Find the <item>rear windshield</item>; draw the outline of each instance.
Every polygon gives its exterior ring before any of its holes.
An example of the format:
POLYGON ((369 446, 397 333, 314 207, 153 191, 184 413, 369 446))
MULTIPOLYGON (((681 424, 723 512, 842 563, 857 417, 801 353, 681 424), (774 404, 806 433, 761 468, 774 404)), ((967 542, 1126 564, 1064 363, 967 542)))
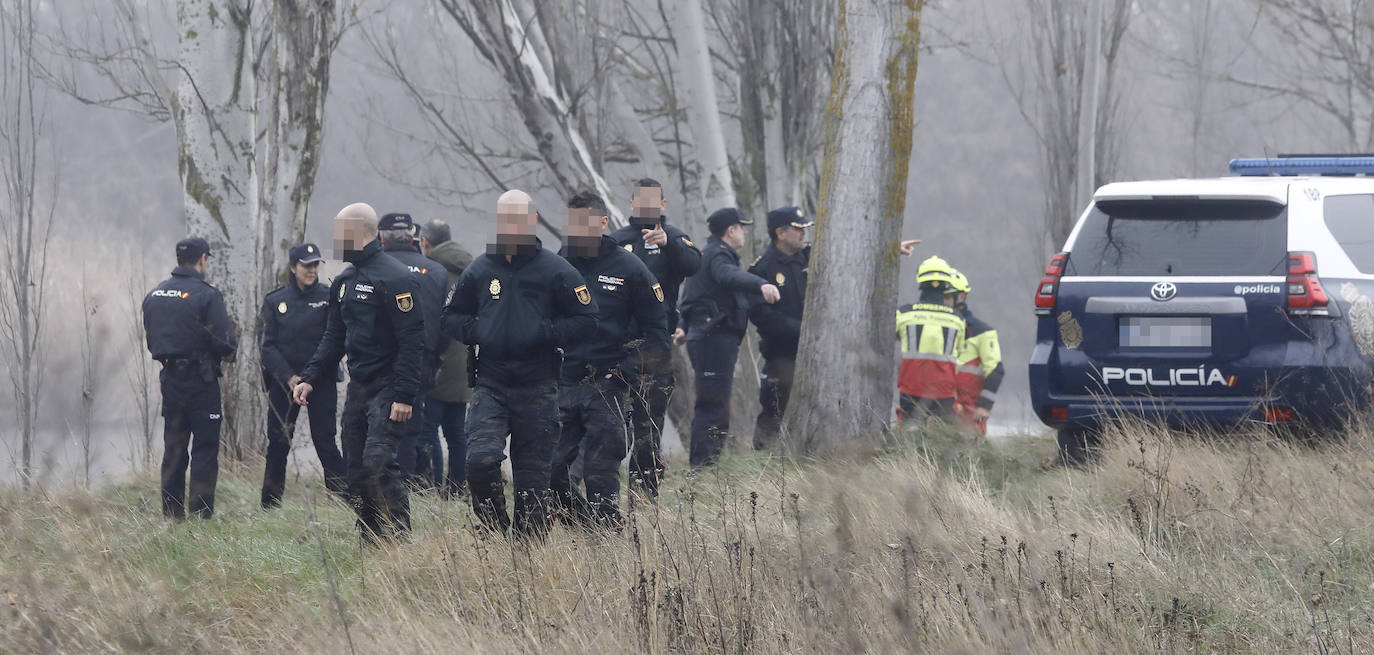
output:
POLYGON ((1267 276, 1284 274, 1287 260, 1286 226, 1286 207, 1273 202, 1245 200, 1204 200, 1192 198, 1157 198, 1146 200, 1099 201, 1084 222, 1072 246, 1068 273, 1073 275, 1174 276, 1267 276))

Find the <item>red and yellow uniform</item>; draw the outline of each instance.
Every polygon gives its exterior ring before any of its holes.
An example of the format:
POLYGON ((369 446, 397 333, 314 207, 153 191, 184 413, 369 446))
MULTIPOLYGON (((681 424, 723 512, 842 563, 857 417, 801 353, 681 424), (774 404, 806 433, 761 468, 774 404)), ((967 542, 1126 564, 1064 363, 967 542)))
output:
POLYGON ((980 434, 986 434, 986 418, 977 416, 975 410, 979 407, 990 412, 996 400, 996 395, 1004 376, 997 330, 967 311, 965 317, 967 321, 966 338, 957 363, 956 376, 956 415, 960 424, 972 428, 980 434))
POLYGON ((944 301, 955 272, 940 257, 931 257, 921 264, 917 278, 922 293, 920 302, 900 308, 896 317, 896 330, 902 353, 898 382, 903 418, 915 418, 922 414, 946 420, 953 419, 956 394, 956 370, 959 355, 964 350, 966 320, 944 301))

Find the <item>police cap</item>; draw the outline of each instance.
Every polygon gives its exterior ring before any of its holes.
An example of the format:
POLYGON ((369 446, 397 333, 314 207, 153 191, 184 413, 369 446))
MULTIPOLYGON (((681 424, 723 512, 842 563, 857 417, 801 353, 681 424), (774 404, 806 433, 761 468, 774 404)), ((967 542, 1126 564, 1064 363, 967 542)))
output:
POLYGON ((312 243, 304 243, 293 247, 289 250, 290 265, 294 266, 298 263, 308 264, 322 262, 323 258, 319 248, 312 243))
POLYGON ((410 215, 405 213, 388 213, 381 217, 378 224, 379 231, 387 231, 405 229, 415 234, 415 225, 410 215))
POLYGON ((753 225, 753 220, 746 217, 737 209, 732 207, 728 207, 717 210, 708 217, 707 221, 710 232, 715 235, 721 235, 732 225, 738 224, 743 225, 753 225))
POLYGON ((794 205, 773 209, 767 213, 767 227, 770 235, 778 228, 788 226, 804 229, 812 227, 815 222, 806 218, 802 209, 794 205))
POLYGON ((208 243, 205 239, 198 237, 191 237, 179 241, 176 245, 176 253, 179 260, 190 260, 197 259, 202 255, 208 255, 211 251, 208 243))

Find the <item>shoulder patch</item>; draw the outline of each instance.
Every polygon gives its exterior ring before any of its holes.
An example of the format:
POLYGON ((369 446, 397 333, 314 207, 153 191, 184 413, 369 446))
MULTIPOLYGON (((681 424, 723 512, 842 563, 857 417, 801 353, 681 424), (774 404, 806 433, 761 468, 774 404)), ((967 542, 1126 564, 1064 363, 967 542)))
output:
POLYGON ((402 312, 409 312, 413 309, 414 305, 412 294, 409 292, 395 295, 395 299, 398 309, 402 312))
POLYGON ((687 236, 683 235, 680 240, 687 246, 695 247, 695 245, 687 236))
POLYGON ((633 253, 633 244, 631 243, 627 243, 622 246, 625 251, 633 253))
POLYGON ((579 303, 583 305, 589 305, 591 301, 591 297, 586 285, 580 285, 573 290, 579 303))
POLYGON ((655 283, 651 287, 657 299, 660 303, 664 302, 664 295, 660 283, 655 283))

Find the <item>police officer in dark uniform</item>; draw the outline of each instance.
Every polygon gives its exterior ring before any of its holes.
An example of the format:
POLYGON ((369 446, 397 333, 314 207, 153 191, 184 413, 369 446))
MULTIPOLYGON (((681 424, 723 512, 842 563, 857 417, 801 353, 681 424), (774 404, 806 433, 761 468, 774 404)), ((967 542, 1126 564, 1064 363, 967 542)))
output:
POLYGON ((686 326, 685 341, 694 370, 696 390, 695 412, 692 423, 689 461, 693 468, 713 464, 719 456, 728 437, 731 387, 739 345, 746 331, 750 306, 755 302, 777 303, 780 291, 773 284, 741 269, 737 249, 744 243, 744 226, 754 223, 733 207, 716 210, 708 219, 710 234, 699 272, 686 281, 681 308, 683 322, 686 326))
MULTIPOLYGON (((385 252, 406 266, 414 279, 420 295, 418 304, 425 322, 425 365, 421 379, 421 394, 412 404, 418 417, 423 417, 425 397, 432 388, 441 363, 444 349, 440 347, 440 317, 449 287, 447 273, 442 264, 424 256, 416 242, 417 227, 408 213, 388 213, 379 220, 379 235, 385 252)), ((431 441, 422 444, 423 419, 408 422, 407 443, 402 446, 399 457, 402 468, 417 486, 432 486, 414 476, 421 450, 428 465, 432 449, 439 449, 438 435, 434 434, 431 441)))
POLYGON ((803 211, 794 205, 771 210, 767 215, 767 223, 771 244, 750 268, 749 272, 774 284, 779 289, 780 299, 776 304, 758 303, 749 312, 760 336, 760 353, 765 360, 761 374, 759 397, 761 408, 755 425, 754 448, 760 450, 768 448, 776 441, 792 386, 804 304, 811 247, 806 244, 806 230, 815 223, 806 219, 803 211))
MULTIPOLYGON (((667 329, 671 335, 679 329, 678 296, 682 281, 698 271, 702 254, 686 233, 667 222, 663 214, 666 204, 660 182, 647 178, 638 181, 632 200, 630 224, 617 230, 610 235, 615 242, 641 259, 661 286, 668 317, 667 329)), ((664 470, 661 454, 661 436, 667 405, 675 384, 670 361, 660 363, 638 361, 638 379, 631 389, 633 440, 629 464, 630 480, 651 496, 655 495, 664 470)))
POLYGON ((670 352, 664 291, 643 262, 603 233, 608 223, 606 204, 595 194, 581 193, 569 200, 568 245, 560 252, 586 280, 598 308, 595 333, 565 349, 559 388, 561 436, 552 464, 551 489, 569 518, 617 529, 623 523, 618 507, 620 462, 625 458, 627 416, 629 412, 629 383, 638 360, 649 362, 656 370, 665 367, 670 352), (569 468, 580 455, 582 462, 582 479, 587 493, 584 499, 570 479, 569 468))
POLYGON ((535 235, 537 214, 529 194, 511 189, 498 198, 498 231, 496 241, 462 273, 443 312, 443 334, 476 347, 475 387, 467 419, 468 444, 467 475, 474 511, 486 527, 505 533, 513 522, 507 514, 500 466, 509 434, 514 486, 514 527, 521 535, 542 535, 547 527, 551 459, 559 436, 557 382, 561 363, 559 352, 593 336, 597 306, 585 281, 567 261, 544 249, 535 235))
POLYGON ((219 430, 223 419, 219 383, 221 361, 232 361, 236 351, 236 341, 221 292, 204 280, 210 248, 205 239, 192 237, 176 243, 177 265, 169 278, 144 297, 142 309, 147 346, 153 358, 163 364, 160 379, 165 424, 161 482, 162 509, 164 516, 182 520, 188 508, 193 516, 209 519, 213 514, 218 468, 219 430), (188 463, 190 470, 190 498, 186 501, 188 463))
MULTIPOLYGON (((261 507, 268 509, 280 506, 284 488, 287 458, 295 426, 301 407, 293 402, 291 392, 323 336, 328 318, 329 288, 318 281, 319 268, 323 258, 318 247, 309 242, 292 247, 289 252, 289 282, 266 295, 259 313, 257 331, 264 385, 268 394, 267 453, 261 496, 261 507)), ((337 395, 333 377, 317 381, 315 399, 307 410, 314 447, 324 471, 326 488, 342 495, 346 490, 346 468, 336 441, 337 395)))
POLYGON ((425 342, 422 297, 408 268, 381 250, 376 211, 365 203, 355 203, 344 208, 334 219, 334 242, 340 258, 354 265, 335 278, 330 292, 329 321, 318 348, 306 366, 294 391, 295 402, 306 405, 316 384, 323 386, 334 375, 340 359, 347 354, 349 377, 341 428, 350 495, 364 539, 385 538, 408 532, 410 526, 409 501, 398 455, 414 413, 413 402, 420 394, 425 342))

